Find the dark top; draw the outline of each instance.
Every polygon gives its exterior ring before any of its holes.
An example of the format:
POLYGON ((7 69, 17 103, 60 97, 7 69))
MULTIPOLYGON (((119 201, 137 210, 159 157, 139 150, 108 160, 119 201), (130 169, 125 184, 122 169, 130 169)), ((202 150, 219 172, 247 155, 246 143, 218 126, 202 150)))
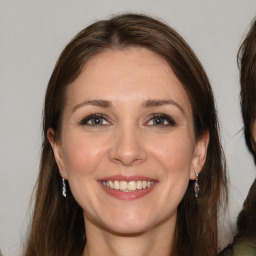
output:
POLYGON ((237 234, 235 238, 233 243, 223 250, 218 256, 256 256, 256 179, 255 179, 249 191, 244 203, 243 208, 238 217, 237 222, 237 234))
POLYGON ((238 242, 234 244, 233 245, 228 247, 219 254, 219 256, 256 256, 256 244, 254 244, 247 242, 243 241, 245 242, 238 242))

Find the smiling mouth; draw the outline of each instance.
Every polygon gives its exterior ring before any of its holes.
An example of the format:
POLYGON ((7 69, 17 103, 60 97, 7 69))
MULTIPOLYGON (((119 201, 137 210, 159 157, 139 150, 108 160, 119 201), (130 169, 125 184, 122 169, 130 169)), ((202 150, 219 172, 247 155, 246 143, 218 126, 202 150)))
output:
POLYGON ((114 180, 109 180, 105 181, 101 181, 102 185, 107 188, 123 192, 134 192, 140 190, 144 190, 149 188, 155 185, 156 182, 152 181, 141 180, 133 181, 128 181, 120 180, 122 181, 114 180))

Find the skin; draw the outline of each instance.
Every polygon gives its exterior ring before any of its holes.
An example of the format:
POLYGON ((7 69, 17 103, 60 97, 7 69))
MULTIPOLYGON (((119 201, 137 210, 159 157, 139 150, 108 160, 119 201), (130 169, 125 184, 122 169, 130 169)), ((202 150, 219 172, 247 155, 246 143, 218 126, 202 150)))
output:
POLYGON ((152 51, 142 48, 132 48, 123 50, 108 50, 90 59, 77 79, 69 87, 67 93, 67 101, 64 111, 61 137, 59 141, 54 141, 54 131, 49 129, 48 138, 52 146, 61 175, 68 181, 73 195, 84 211, 84 216, 87 238, 87 243, 83 255, 89 256, 98 255, 170 255, 177 214, 177 207, 184 195, 190 179, 195 179, 195 168, 199 174, 206 159, 208 140, 208 132, 196 141, 193 128, 192 110, 189 99, 182 85, 165 61, 152 51), (113 175, 134 176, 145 176, 157 181, 152 191, 145 196, 134 200, 122 200, 107 194, 98 181, 104 177, 113 175), (105 118, 92 119, 84 121, 86 117, 96 113, 103 114, 105 118), (157 102, 162 101, 170 101, 167 103, 146 105, 149 100, 157 102), (108 104, 101 104, 95 104, 95 100, 105 100, 108 104), (152 117, 156 113, 168 116, 168 120, 164 117, 152 117), (94 125, 97 120, 101 125, 94 125))
POLYGON ((252 135, 255 142, 256 142, 256 119, 255 119, 252 126, 252 135))

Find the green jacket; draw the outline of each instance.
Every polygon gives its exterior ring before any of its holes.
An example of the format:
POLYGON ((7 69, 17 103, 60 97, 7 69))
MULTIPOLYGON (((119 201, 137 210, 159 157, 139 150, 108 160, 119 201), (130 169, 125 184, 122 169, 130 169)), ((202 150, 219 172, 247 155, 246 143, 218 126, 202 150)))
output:
POLYGON ((219 256, 256 256, 256 244, 254 244, 247 242, 238 242, 232 246, 227 248, 220 253, 219 256))

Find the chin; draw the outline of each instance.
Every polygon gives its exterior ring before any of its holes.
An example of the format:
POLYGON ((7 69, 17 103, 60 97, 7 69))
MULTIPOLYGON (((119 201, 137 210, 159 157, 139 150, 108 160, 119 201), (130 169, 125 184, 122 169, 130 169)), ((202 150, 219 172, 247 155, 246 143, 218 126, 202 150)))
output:
POLYGON ((154 221, 150 218, 150 219, 147 218, 145 214, 138 214, 138 212, 134 213, 130 213, 124 212, 126 213, 118 214, 114 214, 108 219, 102 220, 104 221, 104 225, 110 232, 125 236, 126 235, 131 236, 138 235, 145 232, 150 229, 153 225, 154 221))
POLYGON ((113 225, 108 225, 107 230, 108 231, 114 234, 121 236, 137 236, 144 233, 149 229, 148 225, 143 225, 140 223, 132 223, 132 225, 123 225, 126 223, 116 223, 113 225))

